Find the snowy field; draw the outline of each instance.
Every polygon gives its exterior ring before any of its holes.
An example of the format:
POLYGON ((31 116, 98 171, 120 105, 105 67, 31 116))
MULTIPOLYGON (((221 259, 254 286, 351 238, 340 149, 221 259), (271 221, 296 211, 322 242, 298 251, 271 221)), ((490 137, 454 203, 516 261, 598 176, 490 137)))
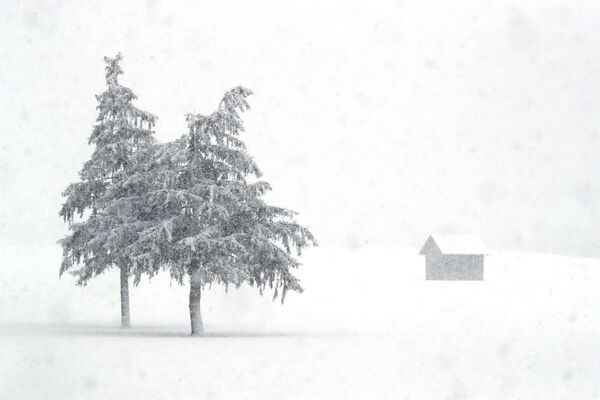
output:
POLYGON ((301 295, 290 293, 283 306, 266 295, 261 298, 253 288, 230 289, 227 295, 221 286, 204 293, 203 304, 206 338, 188 338, 187 290, 162 275, 131 290, 132 330, 119 330, 118 274, 114 271, 96 279, 86 288, 75 287, 69 275, 58 280, 59 248, 2 248, 0 271, 0 399, 516 399, 600 399, 600 265, 597 259, 581 259, 547 255, 492 253, 486 260, 485 282, 424 282, 424 261, 415 250, 366 247, 358 250, 319 248, 307 251, 299 274, 306 291, 301 295))

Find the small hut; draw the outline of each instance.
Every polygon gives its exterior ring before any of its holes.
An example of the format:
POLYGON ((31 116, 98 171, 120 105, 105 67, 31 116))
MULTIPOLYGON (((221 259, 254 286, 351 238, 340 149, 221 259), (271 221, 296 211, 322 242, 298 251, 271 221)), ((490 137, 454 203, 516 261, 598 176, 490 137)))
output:
POLYGON ((477 235, 431 235, 424 244, 419 254, 425 255, 426 275, 426 280, 483 280, 484 274, 484 257, 487 252, 485 246, 481 240, 477 235))

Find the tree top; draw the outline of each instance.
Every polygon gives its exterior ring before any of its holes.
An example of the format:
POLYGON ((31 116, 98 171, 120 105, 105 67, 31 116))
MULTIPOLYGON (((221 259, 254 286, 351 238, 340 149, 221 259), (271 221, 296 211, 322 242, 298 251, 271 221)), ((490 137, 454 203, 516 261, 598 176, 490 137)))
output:
POLYGON ((108 85, 116 85, 118 84, 117 80, 118 76, 124 72, 120 67, 119 63, 122 59, 122 55, 119 51, 114 58, 104 57, 104 60, 106 64, 105 71, 106 69, 106 81, 108 85))

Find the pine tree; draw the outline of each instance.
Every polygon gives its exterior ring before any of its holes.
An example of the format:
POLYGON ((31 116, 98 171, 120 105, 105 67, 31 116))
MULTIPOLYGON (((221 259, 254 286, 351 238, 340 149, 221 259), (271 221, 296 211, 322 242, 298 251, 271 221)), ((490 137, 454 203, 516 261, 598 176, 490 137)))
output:
POLYGON ((123 250, 126 243, 130 243, 136 239, 136 232, 141 229, 134 216, 126 211, 131 208, 126 197, 120 196, 119 185, 130 178, 130 171, 135 153, 154 144, 153 130, 157 117, 134 106, 133 101, 137 98, 132 90, 119 84, 118 78, 123 72, 119 64, 123 57, 119 53, 113 58, 104 57, 107 90, 96 96, 98 115, 88 143, 95 146, 91 159, 85 163, 79 174, 80 181, 69 185, 63 194, 66 199, 59 213, 64 220, 69 223, 70 233, 60 241, 63 248, 63 260, 60 271, 60 275, 78 265, 79 269, 70 272, 77 276, 77 284, 84 285, 92 278, 112 266, 120 269, 121 325, 124 329, 130 326, 129 294, 128 278, 132 272, 133 265, 129 256, 123 250), (75 221, 76 214, 80 220, 75 221))
POLYGON ((300 265, 291 254, 294 247, 299 255, 303 247, 317 244, 311 232, 294 221, 295 213, 284 208, 270 206, 261 198, 270 188, 268 183, 261 181, 249 183, 246 178, 261 176, 261 172, 246 150, 246 146, 239 136, 243 126, 239 113, 250 108, 246 99, 251 93, 247 88, 236 87, 225 94, 217 110, 208 116, 187 115, 189 132, 177 141, 158 146, 136 155, 138 169, 130 183, 124 182, 120 186, 132 196, 136 196, 137 212, 146 227, 130 247, 131 260, 139 271, 155 271, 162 267, 167 269, 175 280, 183 285, 188 278, 190 283, 189 309, 192 335, 200 335, 203 331, 200 303, 202 289, 215 283, 239 286, 245 282, 258 288, 261 295, 267 287, 274 290, 274 299, 280 296, 283 303, 287 290, 302 292, 302 288, 291 271, 300 265))

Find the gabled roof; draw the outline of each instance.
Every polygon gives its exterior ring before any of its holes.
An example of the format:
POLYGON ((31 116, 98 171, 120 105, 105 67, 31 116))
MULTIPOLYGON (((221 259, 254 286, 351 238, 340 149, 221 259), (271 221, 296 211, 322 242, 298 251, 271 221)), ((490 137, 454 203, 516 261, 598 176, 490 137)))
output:
POLYGON ((477 255, 486 254, 487 250, 483 242, 478 236, 473 234, 455 235, 444 235, 434 234, 429 237, 423 246, 419 254, 427 254, 427 249, 431 244, 435 244, 442 254, 457 255, 477 255))

